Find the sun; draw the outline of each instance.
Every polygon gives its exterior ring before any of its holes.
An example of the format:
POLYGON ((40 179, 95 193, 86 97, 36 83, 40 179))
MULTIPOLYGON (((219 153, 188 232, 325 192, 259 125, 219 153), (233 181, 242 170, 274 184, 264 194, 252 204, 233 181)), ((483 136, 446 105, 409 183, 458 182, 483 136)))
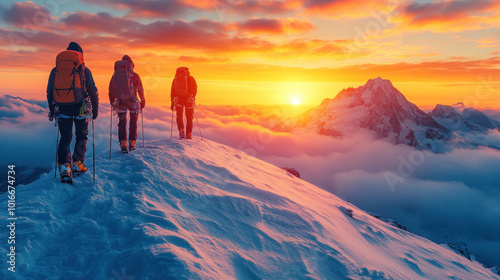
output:
POLYGON ((301 104, 302 103, 299 97, 292 97, 290 100, 290 102, 291 104, 296 106, 301 104))

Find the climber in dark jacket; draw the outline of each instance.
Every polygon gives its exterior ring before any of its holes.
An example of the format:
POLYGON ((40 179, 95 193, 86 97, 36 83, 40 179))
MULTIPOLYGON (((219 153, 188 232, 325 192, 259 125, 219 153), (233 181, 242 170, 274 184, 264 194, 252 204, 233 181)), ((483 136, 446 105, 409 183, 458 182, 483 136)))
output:
MULTIPOLYGON (((58 162, 61 175, 68 172, 70 177, 72 177, 72 173, 76 172, 80 173, 84 172, 88 169, 84 164, 88 132, 88 125, 89 121, 87 116, 91 113, 94 120, 98 117, 98 110, 99 104, 98 89, 96 88, 92 74, 89 68, 85 67, 84 74, 85 78, 84 91, 84 97, 83 101, 72 105, 56 105, 54 101, 54 84, 56 68, 53 68, 50 74, 47 87, 47 99, 50 111, 49 116, 49 120, 57 119, 61 137, 58 148, 58 162), (76 139, 73 154, 72 156, 70 146, 72 139, 72 130, 73 122, 75 125, 75 133, 76 139)), ((71 42, 66 49, 79 52, 83 55, 83 51, 79 43, 71 42)))
MULTIPOLYGON (((113 106, 115 111, 118 113, 119 120, 118 127, 118 133, 120 145, 122 152, 128 152, 128 150, 135 150, 136 146, 137 132, 137 123, 139 114, 144 108, 146 103, 143 86, 140 77, 137 73, 133 72, 132 80, 134 85, 133 94, 131 98, 123 100, 116 99, 115 79, 115 75, 112 76, 109 86, 109 93, 108 93, 111 106, 113 106), (130 112, 129 132, 128 143, 127 140, 127 112, 130 112)), ((128 62, 133 70, 135 66, 129 55, 123 55, 122 60, 128 61, 128 62)))

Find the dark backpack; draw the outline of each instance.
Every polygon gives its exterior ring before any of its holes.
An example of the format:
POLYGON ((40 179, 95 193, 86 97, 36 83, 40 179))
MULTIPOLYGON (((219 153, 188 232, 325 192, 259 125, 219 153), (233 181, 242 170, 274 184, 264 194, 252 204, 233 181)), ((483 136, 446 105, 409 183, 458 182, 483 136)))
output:
POLYGON ((54 100, 57 105, 72 105, 81 102, 85 96, 85 73, 84 75, 85 68, 83 56, 79 51, 67 50, 58 54, 56 58, 55 76, 54 77, 53 92, 54 100))
POLYGON ((188 86, 190 74, 189 73, 189 69, 186 67, 180 67, 176 69, 175 82, 175 95, 178 97, 184 97, 189 95, 189 88, 188 86))
POLYGON ((135 98, 135 90, 133 80, 133 76, 134 74, 132 65, 126 60, 120 60, 115 62, 114 69, 115 69, 114 76, 114 94, 115 98, 119 100, 123 100, 133 98, 135 98))

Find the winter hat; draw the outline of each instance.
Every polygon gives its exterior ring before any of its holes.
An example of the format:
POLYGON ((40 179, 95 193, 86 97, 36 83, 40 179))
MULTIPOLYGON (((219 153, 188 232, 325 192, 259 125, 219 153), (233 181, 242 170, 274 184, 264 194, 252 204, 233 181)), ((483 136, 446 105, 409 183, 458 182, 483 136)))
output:
POLYGON ((135 66, 131 58, 129 57, 131 56, 125 55, 122 57, 122 60, 126 60, 130 62, 132 65, 132 67, 136 67, 135 66))
POLYGON ((75 42, 72 42, 68 45, 67 50, 71 50, 79 52, 82 54, 83 54, 83 50, 79 44, 75 42))

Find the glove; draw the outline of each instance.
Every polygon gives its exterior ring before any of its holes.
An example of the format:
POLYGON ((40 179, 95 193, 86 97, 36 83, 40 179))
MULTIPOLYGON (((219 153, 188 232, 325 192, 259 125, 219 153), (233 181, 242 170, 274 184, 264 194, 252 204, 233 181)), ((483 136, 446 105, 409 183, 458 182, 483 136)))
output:
POLYGON ((145 100, 141 100, 141 104, 140 105, 142 110, 145 106, 145 100))
POLYGON ((55 107, 54 109, 55 106, 54 105, 50 105, 49 107, 49 111, 48 118, 49 116, 49 121, 53 121, 54 119, 54 113, 55 115, 54 111, 55 107))
POLYGON ((112 105, 113 111, 117 112, 119 107, 119 102, 120 101, 116 100, 110 105, 112 105))
POLYGON ((98 115, 98 109, 96 108, 92 110, 92 117, 94 120, 97 119, 98 115))

